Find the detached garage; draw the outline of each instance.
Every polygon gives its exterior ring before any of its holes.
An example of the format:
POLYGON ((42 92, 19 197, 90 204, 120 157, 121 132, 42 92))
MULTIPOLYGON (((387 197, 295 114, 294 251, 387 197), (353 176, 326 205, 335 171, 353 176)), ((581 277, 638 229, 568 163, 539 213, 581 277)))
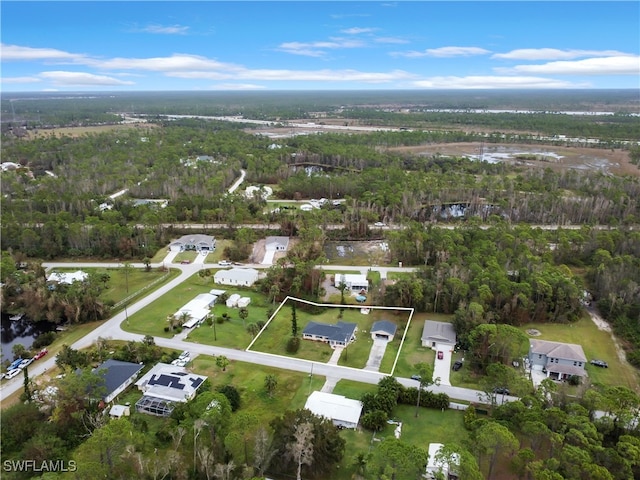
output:
POLYGON ((376 321, 372 326, 371 331, 371 336, 373 340, 377 339, 382 340, 392 341, 396 333, 397 327, 393 322, 386 320, 376 321))
POLYGON ((358 424, 362 409, 362 405, 361 401, 349 399, 343 396, 318 391, 314 391, 308 398, 304 408, 315 414, 332 420, 333 424, 340 428, 356 429, 358 424))

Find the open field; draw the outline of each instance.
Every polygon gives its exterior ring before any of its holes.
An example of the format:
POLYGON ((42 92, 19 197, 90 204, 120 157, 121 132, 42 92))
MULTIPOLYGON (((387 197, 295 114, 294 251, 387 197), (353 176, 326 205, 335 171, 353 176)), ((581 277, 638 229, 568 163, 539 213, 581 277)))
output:
POLYGON ((124 130, 138 129, 143 135, 146 130, 159 127, 155 124, 140 122, 142 123, 131 123, 112 125, 86 126, 82 127, 62 127, 47 129, 27 130, 26 138, 31 139, 52 137, 61 136, 80 137, 87 134, 94 134, 124 130))

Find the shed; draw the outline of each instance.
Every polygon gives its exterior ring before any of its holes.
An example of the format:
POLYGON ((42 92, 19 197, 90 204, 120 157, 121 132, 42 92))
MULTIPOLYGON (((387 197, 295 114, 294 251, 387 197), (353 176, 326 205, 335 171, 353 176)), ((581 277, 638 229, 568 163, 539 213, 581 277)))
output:
POLYGON ((349 399, 343 396, 318 391, 314 391, 308 398, 304 407, 315 414, 330 419, 337 427, 344 428, 356 429, 358 424, 362 409, 362 402, 357 400, 349 399))
POLYGON ((230 308, 236 307, 238 306, 238 302, 241 298, 242 297, 238 294, 231 294, 233 295, 229 296, 226 302, 226 306, 230 308))
POLYGON ((110 416, 114 418, 120 418, 123 416, 130 416, 130 406, 128 405, 113 405, 111 409, 109 411, 109 416, 110 416))
POLYGON ((247 307, 250 303, 251 302, 251 298, 249 297, 241 297, 237 302, 237 307, 239 308, 243 308, 247 307))
POLYGON ((396 324, 390 321, 386 320, 381 320, 376 322, 372 325, 371 332, 371 336, 373 340, 380 339, 389 341, 393 340, 394 336, 396 332, 397 328, 396 324))

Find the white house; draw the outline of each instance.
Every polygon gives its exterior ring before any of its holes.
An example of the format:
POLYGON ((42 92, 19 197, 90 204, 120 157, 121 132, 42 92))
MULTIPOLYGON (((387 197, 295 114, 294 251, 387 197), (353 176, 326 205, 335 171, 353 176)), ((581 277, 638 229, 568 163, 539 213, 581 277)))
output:
POLYGON ((264 264, 272 264, 276 253, 280 252, 284 252, 287 250, 289 242, 289 237, 283 236, 271 236, 265 238, 265 254, 264 258, 261 263, 264 264))
POLYGON ((219 270, 214 275, 214 282, 218 284, 237 286, 252 286, 258 279, 258 272, 256 269, 246 268, 233 268, 228 270, 219 270))
POLYGON ((356 430, 362 410, 362 403, 357 400, 349 399, 343 396, 318 391, 314 391, 308 398, 304 407, 315 414, 330 419, 337 427, 355 429, 356 430))
POLYGON ((343 282, 350 291, 355 292, 368 291, 369 283, 366 275, 360 274, 335 274, 335 287, 340 289, 340 284, 343 282))
POLYGON ((193 298, 192 300, 179 309, 175 315, 178 319, 185 313, 189 315, 189 320, 182 325, 185 328, 191 328, 197 324, 202 323, 210 312, 210 309, 215 303, 217 296, 210 293, 202 293, 193 298))
POLYGON ((200 252, 201 251, 213 251, 216 247, 216 242, 215 237, 209 235, 197 234, 188 234, 190 235, 185 235, 179 239, 171 243, 169 247, 171 251, 177 251, 177 252, 193 250, 200 252))
POLYGON ((88 278, 88 274, 83 271, 79 270, 74 272, 53 272, 47 277, 47 281, 52 282, 56 282, 62 284, 66 284, 70 285, 75 282, 80 281, 80 282, 85 280, 88 278))

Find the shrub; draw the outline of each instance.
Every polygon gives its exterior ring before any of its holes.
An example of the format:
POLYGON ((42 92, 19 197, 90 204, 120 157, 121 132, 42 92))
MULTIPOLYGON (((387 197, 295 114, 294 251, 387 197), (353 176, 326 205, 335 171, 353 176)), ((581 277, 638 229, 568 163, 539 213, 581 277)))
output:
POLYGON ((33 343, 32 348, 36 349, 40 349, 51 344, 55 340, 56 336, 56 332, 46 332, 41 334, 37 337, 33 343))
POLYGON ((300 347, 300 338, 298 337, 291 337, 288 341, 286 347, 287 354, 288 353, 293 354, 297 353, 300 347))
POLYGON ((366 414, 362 417, 361 422, 362 426, 367 429, 373 431, 379 431, 383 429, 386 424, 388 417, 386 412, 379 410, 375 410, 366 414))
POLYGON ((163 330, 165 331, 163 332, 169 332, 170 328, 171 327, 165 326, 163 330))
POLYGON ((216 317, 216 322, 217 324, 221 324, 224 323, 225 319, 225 318, 221 316, 217 316, 219 317, 216 317))
POLYGON ((218 392, 223 394, 229 400, 231 407, 233 413, 240 407, 240 395, 237 389, 232 385, 228 384, 217 388, 218 392))
POLYGON ((581 384, 581 377, 577 375, 571 375, 568 380, 568 383, 571 385, 576 386, 581 384))
POLYGON ((473 430, 473 426, 474 422, 478 419, 476 410, 474 406, 470 405, 466 410, 464 414, 463 420, 464 426, 467 430, 473 430))

